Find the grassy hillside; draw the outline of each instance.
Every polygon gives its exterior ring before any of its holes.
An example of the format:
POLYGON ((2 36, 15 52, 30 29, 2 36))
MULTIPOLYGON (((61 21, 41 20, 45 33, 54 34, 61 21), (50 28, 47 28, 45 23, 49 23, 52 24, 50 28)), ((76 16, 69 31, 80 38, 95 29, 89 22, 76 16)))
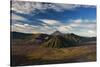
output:
POLYGON ((12 65, 28 65, 33 64, 31 65, 37 64, 41 64, 56 63, 60 63, 67 62, 65 63, 76 62, 83 62, 92 61, 96 61, 96 45, 94 44, 90 44, 92 45, 79 46, 75 47, 61 48, 60 49, 56 48, 39 48, 41 47, 33 48, 32 46, 28 46, 27 48, 27 46, 19 47, 17 46, 11 48, 13 49, 12 56, 12 65), (21 50, 24 49, 23 51, 21 50), (19 49, 16 49, 17 48, 19 49))

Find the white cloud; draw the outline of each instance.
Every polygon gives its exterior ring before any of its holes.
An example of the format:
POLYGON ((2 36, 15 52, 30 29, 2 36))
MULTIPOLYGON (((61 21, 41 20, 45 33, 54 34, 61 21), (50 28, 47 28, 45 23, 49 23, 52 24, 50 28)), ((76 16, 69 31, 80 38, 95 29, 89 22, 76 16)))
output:
POLYGON ((92 30, 89 30, 88 33, 94 35, 96 34, 96 32, 92 30))
POLYGON ((14 24, 14 26, 22 28, 25 28, 25 26, 20 24, 14 24))
POLYGON ((57 30, 63 33, 70 33, 68 32, 72 33, 72 32, 79 35, 84 36, 91 36, 89 37, 94 36, 96 36, 96 23, 92 22, 94 23, 89 22, 89 19, 88 22, 84 23, 86 22, 82 22, 85 20, 76 19, 75 22, 73 19, 73 22, 68 24, 55 20, 45 19, 39 19, 44 22, 40 24, 42 25, 37 25, 23 24, 13 24, 12 26, 12 30, 15 31, 27 33, 45 33, 49 34, 57 30))
POLYGON ((65 33, 66 33, 73 28, 69 27, 71 26, 66 26, 62 25, 57 28, 57 29, 62 32, 65 33))
POLYGON ((96 31, 91 29, 92 30, 87 30, 79 33, 79 35, 84 36, 91 37, 95 37, 96 35, 96 31))
POLYGON ((75 20, 72 19, 68 21, 70 22, 70 26, 74 27, 78 27, 83 21, 82 19, 73 19, 75 20))
POLYGON ((48 9, 52 9, 59 12, 66 10, 72 10, 77 8, 78 7, 85 7, 83 8, 93 7, 94 9, 94 6, 83 5, 85 6, 81 5, 69 4, 55 3, 48 3, 36 2, 22 1, 12 1, 12 8, 11 9, 20 13, 25 13, 26 14, 32 12, 35 14, 38 12, 35 10, 38 10, 42 12, 44 12, 44 10, 48 9))
POLYGON ((58 22, 60 21, 54 20, 42 19, 41 22, 42 20, 45 24, 52 25, 60 25, 62 23, 58 22))
POLYGON ((77 33, 78 35, 85 36, 90 36, 90 37, 92 36, 96 36, 96 20, 92 20, 84 19, 72 19, 68 21, 70 22, 69 25, 70 26, 72 27, 71 32, 77 33))
POLYGON ((11 10, 17 11, 17 12, 21 13, 25 13, 26 14, 31 12, 36 13, 37 13, 36 10, 38 10, 44 12, 44 10, 48 9, 52 9, 59 12, 59 11, 68 10, 72 10, 78 7, 80 7, 80 5, 64 4, 57 3, 59 4, 55 3, 46 3, 38 2, 34 2, 20 1, 12 1, 12 6, 11 10))
POLYGON ((43 26, 44 24, 44 27, 50 30, 50 29, 53 30, 58 30, 64 33, 67 33, 70 29, 71 31, 72 27, 67 25, 67 24, 61 22, 56 20, 55 20, 44 19, 40 20, 44 22, 43 26))
POLYGON ((11 19, 14 20, 27 20, 25 18, 17 15, 13 13, 10 15, 12 16, 11 19))
MULTIPOLYGON (((19 1, 12 1, 12 8, 11 9, 16 11, 20 13, 30 13, 32 10, 32 4, 31 6, 32 3, 31 2, 19 1)), ((34 5, 33 4, 33 6, 34 6, 34 5)))
POLYGON ((62 31, 60 32, 66 33, 70 30, 73 29, 69 26, 65 25, 66 24, 59 22, 61 21, 54 20, 44 19, 46 20, 41 20, 44 22, 40 24, 42 25, 36 25, 22 24, 13 24, 12 27, 13 25, 12 29, 13 27, 13 31, 23 32, 34 33, 32 32, 46 33, 50 34, 51 33, 57 30, 62 31))
POLYGON ((12 31, 22 32, 27 33, 32 33, 33 31, 34 29, 35 31, 36 26, 31 25, 27 24, 13 24, 12 27, 12 31))
POLYGON ((84 19, 76 19, 72 20, 72 19, 68 21, 70 22, 69 26, 74 27, 80 27, 83 28, 81 27, 86 28, 95 28, 96 26, 96 20, 92 20, 84 19))
POLYGON ((39 26, 26 24, 14 24, 11 26, 11 30, 14 31, 26 33, 49 33, 47 34, 52 33, 52 31, 54 31, 51 27, 45 26, 39 26), (48 27, 48 28, 47 29, 47 27, 48 27))
POLYGON ((79 24, 83 21, 81 19, 77 19, 73 21, 75 22, 73 23, 79 24))

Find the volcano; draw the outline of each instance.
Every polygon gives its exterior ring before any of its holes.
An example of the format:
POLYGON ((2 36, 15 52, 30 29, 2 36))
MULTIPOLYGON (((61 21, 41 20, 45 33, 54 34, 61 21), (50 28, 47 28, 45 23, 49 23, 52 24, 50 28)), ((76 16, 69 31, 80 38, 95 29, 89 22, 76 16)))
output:
POLYGON ((55 48, 63 48, 69 46, 67 43, 67 40, 63 37, 58 35, 58 34, 55 36, 51 36, 50 39, 42 44, 42 47, 46 47, 55 48))
POLYGON ((50 35, 58 36, 56 35, 60 35, 60 36, 64 34, 59 31, 56 31, 54 32, 50 35))
POLYGON ((57 48, 61 48, 68 47, 74 45, 75 45, 79 42, 77 42, 78 38, 74 37, 77 35, 71 34, 64 34, 58 31, 56 31, 50 35, 48 40, 44 42, 41 46, 44 47, 57 48))

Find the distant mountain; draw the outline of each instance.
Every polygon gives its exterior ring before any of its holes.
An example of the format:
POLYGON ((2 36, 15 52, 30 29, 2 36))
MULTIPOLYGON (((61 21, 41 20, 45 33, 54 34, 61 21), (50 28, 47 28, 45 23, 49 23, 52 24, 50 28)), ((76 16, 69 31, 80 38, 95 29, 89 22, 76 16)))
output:
POLYGON ((52 35, 56 36, 57 35, 62 35, 64 34, 59 31, 56 31, 51 34, 52 35))
POLYGON ((16 44, 20 44, 18 43, 23 44, 35 45, 39 45, 44 42, 44 40, 48 39, 48 36, 50 35, 46 34, 39 33, 35 34, 32 34, 19 32, 11 32, 10 31, 11 35, 10 38, 11 36, 11 41, 16 44))
POLYGON ((96 37, 84 37, 73 34, 75 33, 70 33, 64 34, 58 31, 56 31, 50 35, 46 34, 41 34, 43 33, 39 34, 29 34, 17 32, 11 32, 11 38, 15 39, 19 40, 17 39, 22 40, 21 43, 24 39, 26 43, 27 41, 27 44, 37 45, 42 47, 57 48, 62 48, 67 47, 80 45, 81 43, 85 43, 86 42, 87 43, 92 41, 95 42, 96 41, 96 37))
POLYGON ((70 34, 65 34, 64 36, 65 38, 70 40, 74 40, 80 43, 82 43, 92 41, 96 41, 96 37, 85 37, 77 35, 73 33, 68 33, 70 34))
POLYGON ((41 33, 33 34, 35 33, 31 34, 33 33, 28 33, 16 32, 10 32, 11 36, 11 38, 17 39, 30 38, 39 37, 39 36, 43 34, 41 33))
POLYGON ((14 39, 22 39, 28 36, 33 35, 31 34, 18 32, 10 32, 11 36, 10 37, 14 39))

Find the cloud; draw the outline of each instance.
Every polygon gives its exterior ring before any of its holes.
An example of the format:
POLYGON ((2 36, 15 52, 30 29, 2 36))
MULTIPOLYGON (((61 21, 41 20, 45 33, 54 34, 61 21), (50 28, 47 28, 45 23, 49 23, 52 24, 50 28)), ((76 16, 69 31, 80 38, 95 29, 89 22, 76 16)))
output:
MULTIPOLYGON (((78 18, 80 19, 72 19, 67 22, 64 21, 63 23, 63 20, 58 20, 52 17, 53 18, 48 18, 49 15, 47 16, 45 12, 47 11, 45 10, 52 10, 58 13, 61 12, 59 13, 63 13, 63 11, 68 10, 72 11, 80 7, 88 8, 90 7, 95 8, 92 6, 87 6, 89 5, 84 6, 80 5, 67 4, 53 3, 49 3, 37 2, 21 1, 12 1, 12 9, 11 7, 12 13, 11 13, 12 15, 12 19, 11 17, 12 23, 12 31, 15 31, 27 33, 47 33, 49 34, 57 30, 58 30, 64 33, 72 32, 75 33, 82 35, 84 34, 85 35, 94 36, 94 33, 97 33, 95 32, 96 28, 96 20, 89 20, 88 18, 86 19, 78 18), (43 15, 41 14, 41 15, 38 13, 44 13, 43 14, 44 17, 44 15, 48 17, 39 18, 41 16, 43 15), (12 12, 14 11, 17 13, 12 12), (89 35, 90 34, 92 35, 89 35)), ((58 17, 59 16, 55 17, 58 18, 58 17)), ((62 17, 61 19, 63 19, 62 17)))
POLYGON ((80 19, 70 19, 69 22, 76 23, 95 23, 97 21, 95 20, 84 19, 78 18, 80 19))
MULTIPOLYGON (((31 3, 32 4, 31 2, 19 1, 12 1, 12 5, 11 10, 13 10, 20 13, 30 13, 31 12, 33 7, 32 7, 31 3)), ((34 6, 34 5, 33 4, 33 6, 34 6)))
POLYGON ((71 26, 66 26, 62 25, 57 28, 60 32, 66 33, 73 28, 69 27, 71 26))
POLYGON ((89 37, 94 36, 96 36, 96 20, 82 19, 72 19, 68 21, 71 22, 67 25, 73 28, 69 31, 75 33, 82 36, 91 36, 89 37))
POLYGON ((76 19, 72 20, 73 19, 69 20, 70 24, 68 24, 72 27, 76 27, 87 28, 96 28, 96 20, 92 20, 84 19, 76 19))
POLYGON ((77 19, 73 20, 70 20, 70 22, 75 22, 73 23, 79 24, 84 20, 81 19, 77 19))
POLYGON ((50 34, 57 30, 61 32, 66 33, 70 30, 73 29, 69 26, 68 26, 61 22, 56 20, 45 19, 41 20, 42 21, 44 22, 40 24, 42 25, 37 25, 23 24, 13 24, 12 27, 13 28, 12 31, 15 31, 27 33, 37 33, 35 32, 41 33, 45 33, 50 34))
POLYGON ((60 25, 61 23, 59 21, 55 20, 44 19, 40 20, 43 21, 45 24, 50 25, 60 25))
POLYGON ((93 30, 89 30, 88 33, 91 34, 96 34, 93 30))
POLYGON ((40 20, 42 21, 46 24, 43 24, 45 28, 52 29, 53 30, 57 30, 61 32, 66 33, 70 30, 72 29, 72 27, 67 25, 67 24, 64 23, 56 20, 44 19, 40 20))
POLYGON ((38 26, 37 25, 29 25, 29 24, 14 24, 11 26, 12 31, 23 32, 23 33, 45 33, 47 32, 50 33, 50 31, 53 31, 53 29, 49 27, 48 26, 46 27, 46 26, 40 26, 38 25, 38 26), (48 27, 48 28, 47 27, 48 27))
POLYGON ((14 26, 22 28, 25 28, 25 25, 18 24, 14 24, 14 26))
POLYGON ((45 19, 41 20, 44 22, 40 24, 42 25, 37 25, 23 24, 13 24, 12 27, 12 31, 22 32, 27 33, 45 33, 50 34, 57 30, 63 33, 74 33, 78 35, 85 36, 90 36, 88 37, 96 36, 96 27, 95 29, 96 25, 95 23, 90 24, 92 23, 89 24, 89 21, 88 24, 83 22, 78 23, 80 22, 76 22, 77 21, 81 21, 79 19, 75 20, 75 22, 69 24, 63 23, 59 21, 55 20, 45 19), (73 24, 77 24, 77 26, 70 26, 73 24))
POLYGON ((27 33, 33 33, 33 31, 36 32, 35 29, 36 28, 38 28, 38 26, 31 25, 27 24, 20 24, 16 23, 18 24, 14 24, 10 27, 12 27, 12 31, 22 32, 27 33))
POLYGON ((56 11, 59 12, 66 10, 72 10, 78 7, 80 7, 80 5, 76 5, 70 4, 66 5, 68 4, 54 3, 48 3, 38 2, 34 2, 20 1, 12 1, 12 6, 11 10, 13 10, 17 12, 22 13, 28 14, 32 12, 32 13, 36 14, 37 12, 37 10, 43 12, 48 9, 51 9, 56 11))
POLYGON ((84 31, 79 33, 79 35, 84 36, 91 37, 95 37, 96 35, 96 31, 91 29, 91 30, 84 31))
POLYGON ((54 10, 58 12, 61 12, 65 10, 71 10, 75 9, 79 7, 90 8, 88 7, 93 7, 93 8, 96 6, 84 5, 85 6, 81 5, 69 4, 53 3, 47 3, 43 2, 45 3, 41 2, 34 2, 20 1, 12 1, 12 6, 11 10, 18 11, 16 12, 28 14, 32 12, 33 13, 35 14, 38 13, 37 10, 43 12, 45 12, 45 10, 50 9, 54 10))
POLYGON ((11 19, 14 20, 27 20, 25 18, 17 15, 13 13, 10 15, 12 16, 11 19))

